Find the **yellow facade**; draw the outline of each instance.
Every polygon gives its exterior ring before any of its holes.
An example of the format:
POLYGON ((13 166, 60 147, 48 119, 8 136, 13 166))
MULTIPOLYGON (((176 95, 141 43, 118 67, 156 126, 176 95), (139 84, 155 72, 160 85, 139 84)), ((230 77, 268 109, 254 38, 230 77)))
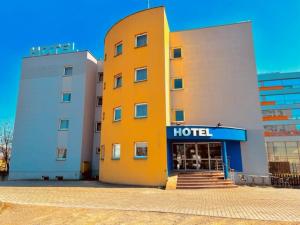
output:
POLYGON ((101 144, 101 150, 104 157, 100 163, 100 175, 99 179, 104 182, 125 184, 146 185, 154 186, 165 185, 167 178, 167 145, 166 126, 170 124, 169 90, 169 29, 163 6, 138 12, 127 17, 115 24, 107 33, 105 40, 104 83, 103 96, 101 144), (148 142, 148 155, 146 159, 136 159, 134 156, 135 152, 134 148, 135 142, 148 142), (138 103, 148 103, 148 117, 141 119, 135 119, 134 105, 138 103), (147 67, 148 73, 147 80, 142 82, 135 82, 135 68, 147 67), (148 42, 146 47, 135 48, 135 36, 143 33, 147 33, 148 42), (112 148, 113 144, 121 144, 120 160, 112 160, 112 148), (113 122, 113 110, 117 107, 121 107, 122 111, 121 121, 113 122), (114 88, 114 77, 118 74, 122 74, 122 87, 118 88, 114 88), (115 56, 115 45, 122 42, 123 50, 121 55, 115 56))

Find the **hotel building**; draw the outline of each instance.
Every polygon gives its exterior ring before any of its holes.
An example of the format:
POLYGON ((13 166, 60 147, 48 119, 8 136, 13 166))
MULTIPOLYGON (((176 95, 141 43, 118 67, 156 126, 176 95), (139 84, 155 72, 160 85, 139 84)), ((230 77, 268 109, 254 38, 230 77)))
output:
POLYGON ((85 160, 93 164, 98 160, 93 154, 95 146, 100 148, 99 178, 101 182, 124 184, 156 186, 164 186, 171 174, 178 172, 220 171, 225 179, 240 173, 263 176, 268 173, 266 153, 264 143, 264 133, 261 115, 251 27, 250 22, 182 31, 170 31, 164 7, 158 7, 141 11, 128 16, 113 25, 106 35, 104 44, 103 83, 96 88, 96 73, 102 71, 102 62, 98 62, 87 52, 62 54, 25 58, 23 62, 22 77, 18 107, 12 164, 12 178, 27 178, 34 174, 35 177, 47 175, 46 170, 53 176, 76 179, 80 178, 80 166, 85 160), (72 88, 77 104, 64 104, 60 102, 61 94, 65 92, 64 87, 72 88), (67 149, 67 160, 57 160, 55 152, 62 149, 67 149), (93 107, 97 95, 102 96, 103 91, 103 103, 100 111, 93 107), (97 121, 101 123, 101 131, 99 135, 93 133, 93 126, 97 121), (63 76, 69 65, 73 68, 74 76, 63 76), (31 164, 24 170, 29 155, 31 164), (66 61, 69 57, 78 59, 74 61, 66 61), (100 135, 102 140, 92 140, 100 135), (63 80, 71 78, 73 83, 63 80), (45 103, 44 93, 48 99, 45 103))
POLYGON ((100 119, 101 103, 101 79, 102 63, 97 61, 88 51, 75 51, 74 46, 68 45, 63 46, 60 45, 33 49, 29 57, 24 58, 22 64, 22 70, 14 132, 13 149, 10 166, 9 179, 82 179, 85 171, 89 167, 93 177, 98 175, 99 161, 99 134, 101 127, 100 119))
POLYGON ((265 131, 265 138, 268 156, 269 166, 270 172, 274 173, 278 172, 291 173, 300 173, 300 72, 294 72, 290 73, 276 73, 260 74, 258 75, 260 94, 261 105, 263 117, 263 123, 265 131))
POLYGON ((267 175, 267 164, 262 125, 251 29, 250 22, 191 30, 170 32, 164 8, 159 7, 132 14, 116 23, 107 33, 105 39, 104 79, 101 143, 100 180, 104 182, 145 185, 165 185, 168 177, 174 171, 204 171, 224 170, 224 175, 227 179, 229 168, 237 172, 258 175, 267 175))

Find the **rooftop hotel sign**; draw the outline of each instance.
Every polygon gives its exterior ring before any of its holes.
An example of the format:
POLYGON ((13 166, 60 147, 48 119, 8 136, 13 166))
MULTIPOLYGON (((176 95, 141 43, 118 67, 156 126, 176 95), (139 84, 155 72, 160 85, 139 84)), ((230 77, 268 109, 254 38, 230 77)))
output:
POLYGON ((63 44, 59 44, 47 46, 43 46, 33 47, 30 49, 30 56, 34 56, 49 55, 59 54, 66 53, 75 52, 75 44, 73 43, 67 43, 63 44))
POLYGON ((174 127, 173 130, 175 138, 177 136, 191 136, 191 135, 195 137, 199 136, 200 137, 209 137, 213 136, 210 132, 209 128, 194 128, 196 127, 191 128, 187 127, 187 128, 174 127))
POLYGON ((225 140, 240 141, 246 141, 247 139, 247 133, 245 129, 241 128, 226 127, 200 126, 193 125, 189 126, 188 125, 184 126, 180 126, 176 125, 178 126, 167 126, 167 136, 168 140, 181 141, 202 141, 200 140, 207 141, 205 140, 212 141, 221 141, 225 140))

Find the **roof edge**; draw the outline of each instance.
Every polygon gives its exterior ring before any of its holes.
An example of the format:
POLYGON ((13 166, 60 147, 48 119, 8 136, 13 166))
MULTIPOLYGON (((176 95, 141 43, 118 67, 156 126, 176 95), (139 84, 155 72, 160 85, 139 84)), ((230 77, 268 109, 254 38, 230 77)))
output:
POLYGON ((251 20, 247 20, 247 21, 234 22, 226 24, 214 25, 203 27, 189 29, 185 29, 179 30, 171 31, 171 33, 182 32, 189 31, 198 30, 207 29, 219 27, 223 27, 227 26, 238 25, 246 23, 248 23, 252 24, 252 21, 251 20))
POLYGON ((112 29, 114 27, 122 21, 136 14, 146 11, 158 8, 162 8, 166 9, 165 8, 164 6, 158 6, 150 8, 149 8, 138 11, 128 15, 119 20, 110 27, 107 31, 104 37, 104 42, 108 34, 112 29))

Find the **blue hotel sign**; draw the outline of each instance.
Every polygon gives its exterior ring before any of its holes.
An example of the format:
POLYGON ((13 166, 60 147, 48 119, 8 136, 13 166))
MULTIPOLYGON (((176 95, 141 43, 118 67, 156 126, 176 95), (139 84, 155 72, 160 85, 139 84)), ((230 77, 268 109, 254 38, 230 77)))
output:
POLYGON ((49 55, 66 53, 75 52, 75 44, 73 43, 67 43, 63 44, 59 44, 47 46, 32 47, 30 50, 30 56, 34 56, 49 55))
POLYGON ((239 128, 223 127, 214 127, 194 126, 168 126, 167 129, 167 136, 169 140, 223 140, 244 141, 246 141, 247 137, 246 136, 246 130, 244 129, 239 128))

